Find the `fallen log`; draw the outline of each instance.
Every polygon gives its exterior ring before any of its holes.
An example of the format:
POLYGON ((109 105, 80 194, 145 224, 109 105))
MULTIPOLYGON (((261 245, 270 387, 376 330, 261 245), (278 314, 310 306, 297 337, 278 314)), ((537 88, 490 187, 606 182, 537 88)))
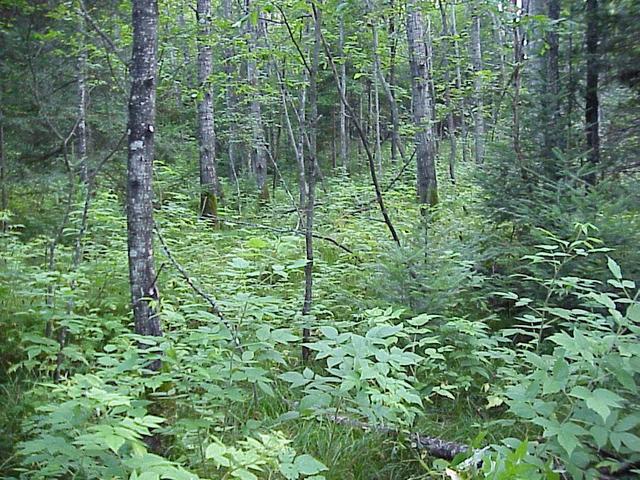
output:
MULTIPOLYGON (((434 457, 451 460, 459 454, 472 451, 468 445, 444 440, 439 438, 420 434, 421 433, 409 433, 408 437, 412 447, 420 450, 424 450, 434 457)), ((355 420, 345 416, 330 414, 328 418, 337 423, 343 425, 351 426, 363 430, 376 432, 386 434, 392 436, 399 436, 402 432, 393 428, 382 425, 371 425, 365 422, 355 420)), ((473 451, 473 457, 480 451, 473 451)))

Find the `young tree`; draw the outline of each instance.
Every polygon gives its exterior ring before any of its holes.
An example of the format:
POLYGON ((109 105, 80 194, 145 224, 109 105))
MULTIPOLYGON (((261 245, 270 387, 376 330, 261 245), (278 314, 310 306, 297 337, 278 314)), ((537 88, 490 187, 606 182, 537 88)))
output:
MULTIPOLYGON (((237 107, 237 99, 233 84, 236 72, 236 68, 233 62, 234 50, 232 45, 229 43, 225 46, 224 53, 224 61, 223 66, 226 77, 225 100, 225 104, 227 111, 227 115, 232 117, 229 123, 228 144, 227 148, 229 164, 229 175, 232 181, 238 186, 238 166, 237 143, 238 131, 235 118, 232 116, 236 113, 237 107)), ((223 0, 222 5, 224 18, 229 24, 233 23, 233 13, 231 0, 223 0)))
POLYGON ((482 92, 483 88, 482 73, 483 66, 482 61, 481 38, 480 34, 481 30, 480 14, 477 6, 474 6, 472 11, 471 20, 471 52, 474 74, 474 106, 475 152, 475 157, 476 163, 481 164, 484 159, 484 125, 482 92))
POLYGON ((211 0, 197 0, 197 19, 199 28, 198 49, 198 81, 201 96, 197 104, 198 118, 199 164, 200 178, 200 215, 217 217, 217 203, 221 196, 221 189, 216 170, 216 159, 213 99, 210 76, 212 72, 212 53, 210 44, 211 26, 211 0))
POLYGON ((428 67, 426 46, 424 40, 424 24, 422 14, 417 8, 414 0, 408 0, 407 5, 407 34, 411 72, 412 100, 413 119, 416 130, 415 136, 417 171, 417 192, 420 203, 432 206, 436 204, 438 200, 435 164, 435 153, 431 114, 433 100, 430 95, 428 79, 428 67))
POLYGON ((251 0, 245 0, 245 12, 249 17, 247 21, 248 45, 249 54, 247 61, 247 82, 252 88, 250 103, 250 110, 253 148, 252 163, 252 169, 255 175, 257 187, 260 193, 262 199, 266 199, 269 197, 268 186, 266 182, 267 174, 267 157, 268 153, 267 148, 262 117, 262 109, 259 96, 258 85, 258 69, 256 57, 256 51, 258 43, 260 23, 259 14, 255 25, 252 23, 251 12, 252 5, 251 0))
POLYGON ((162 336, 159 317, 153 306, 153 302, 159 299, 157 285, 152 244, 153 236, 153 199, 152 180, 154 153, 155 112, 157 80, 157 44, 158 10, 157 0, 134 0, 132 16, 133 32, 133 48, 131 68, 131 89, 129 101, 127 191, 127 217, 129 266, 130 284, 136 333, 144 335, 162 336))
POLYGON ((598 0, 587 0, 586 5, 586 77, 585 100, 585 118, 586 140, 588 151, 588 160, 592 170, 587 177, 587 181, 592 185, 596 183, 597 176, 595 170, 600 161, 599 111, 599 95, 598 91, 599 75, 598 48, 599 37, 598 6, 598 0))
MULTIPOLYGON (((85 29, 85 20, 84 15, 79 14, 79 32, 80 50, 77 60, 77 76, 76 80, 77 92, 77 116, 76 139, 76 156, 78 160, 79 173, 82 181, 86 182, 88 178, 87 151, 87 117, 86 112, 88 91, 86 83, 87 75, 87 59, 88 55, 86 46, 85 29)), ((84 1, 80 0, 80 7, 83 13, 85 10, 84 1)))
MULTIPOLYGON (((448 48, 444 52, 442 59, 442 64, 444 71, 444 79, 445 87, 444 91, 445 105, 447 112, 447 120, 448 134, 450 142, 449 169, 450 180, 455 183, 456 142, 454 115, 451 99, 448 48)), ((446 11, 442 0, 439 0, 438 5, 440 9, 443 35, 447 40, 448 45, 450 40, 446 11)))
MULTIPOLYGON (((345 106, 341 101, 340 103, 339 125, 340 147, 340 159, 341 165, 346 171, 347 165, 348 145, 347 122, 347 114, 345 106)), ((343 15, 341 14, 339 21, 339 54, 341 58, 340 69, 340 87, 342 91, 347 92, 347 60, 344 54, 345 32, 343 15)))

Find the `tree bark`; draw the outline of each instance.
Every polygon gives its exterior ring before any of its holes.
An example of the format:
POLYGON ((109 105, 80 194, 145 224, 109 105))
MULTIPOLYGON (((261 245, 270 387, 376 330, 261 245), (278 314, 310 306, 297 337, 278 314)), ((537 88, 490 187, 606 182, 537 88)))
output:
POLYGON ((548 0, 548 16, 551 24, 547 32, 547 41, 548 47, 546 73, 546 85, 549 114, 551 128, 545 129, 548 134, 545 137, 545 152, 547 157, 552 157, 554 148, 561 147, 562 133, 560 126, 560 85, 559 62, 559 41, 558 22, 560 18, 560 0, 548 0))
MULTIPOLYGON (((249 56, 247 62, 247 81, 252 88, 250 104, 250 112, 252 128, 253 144, 252 167, 256 180, 257 187, 262 200, 267 200, 269 197, 268 186, 266 182, 267 172, 267 147, 265 139, 264 127, 262 119, 262 109, 259 96, 258 87, 258 69, 255 56, 257 47, 259 33, 258 26, 253 26, 250 21, 247 21, 249 38, 249 56)), ((249 14, 251 10, 251 0, 245 0, 245 5, 246 13, 249 14)))
POLYGON ((133 30, 133 48, 131 74, 131 92, 129 101, 127 191, 127 215, 129 274, 136 334, 158 336, 162 335, 159 317, 152 304, 160 298, 157 287, 152 245, 153 229, 153 198, 152 181, 154 150, 155 110, 157 79, 157 41, 158 11, 157 0, 134 0, 132 16, 133 30))
MULTIPOLYGON (((450 142, 449 171, 450 180, 455 184, 455 167, 457 151, 456 146, 455 125, 450 90, 449 62, 448 55, 449 48, 446 48, 443 57, 442 65, 444 72, 444 78, 445 88, 444 92, 445 104, 447 111, 447 116, 448 134, 450 142)), ((443 0, 439 0, 438 4, 440 9, 443 35, 447 39, 447 43, 450 43, 449 31, 446 13, 443 2, 443 0)))
MULTIPOLYGON (((512 135, 513 147, 522 179, 527 181, 528 175, 525 163, 525 159, 521 143, 520 120, 520 104, 521 82, 521 75, 524 63, 524 33, 519 21, 515 21, 513 28, 513 39, 514 71, 512 76, 513 88, 512 113, 512 135)), ((522 13, 517 5, 516 0, 512 0, 512 3, 516 20, 520 20, 522 13)))
POLYGON ((482 96, 483 85, 481 73, 483 69, 481 47, 481 39, 480 35, 481 29, 480 15, 475 6, 471 18, 471 52, 474 74, 474 112, 475 159, 477 164, 482 164, 484 160, 484 131, 483 100, 482 96))
POLYGON ((587 182, 592 185, 596 183, 597 175, 595 170, 600 162, 600 151, 599 120, 598 116, 599 110, 599 73, 598 50, 599 34, 598 9, 598 0, 587 0, 586 5, 586 16, 587 20, 586 35, 586 79, 585 102, 585 118, 586 140, 588 151, 588 159, 591 171, 586 178, 587 182))
MULTIPOLYGON (((345 105, 340 101, 340 159, 341 165, 346 172, 348 160, 348 148, 347 115, 345 105)), ((344 21, 343 17, 341 15, 339 26, 339 54, 341 58, 340 71, 340 87, 345 93, 347 90, 347 71, 346 58, 344 54, 344 44, 345 40, 344 21)))
MULTIPOLYGON (((227 110, 227 114, 233 116, 229 123, 228 142, 229 177, 239 190, 238 178, 237 139, 238 135, 236 121, 234 115, 237 110, 237 100, 233 85, 236 70, 233 63, 234 50, 230 43, 224 48, 224 68, 227 84, 225 90, 225 101, 227 110)), ((233 21, 232 5, 231 0, 223 0, 222 4, 223 10, 223 15, 226 21, 230 23, 233 21)))
MULTIPOLYGON (((397 103, 391 86, 384 76, 380 60, 380 56, 378 51, 379 45, 378 34, 378 30, 375 23, 375 19, 372 19, 371 26, 372 31, 374 62, 374 69, 377 80, 381 85, 389 103, 391 115, 392 129, 392 162, 395 162, 395 158, 399 152, 402 159, 404 157, 404 149, 401 143, 399 133, 399 112, 397 103)), ((366 5, 369 13, 373 13, 373 5, 371 0, 366 0, 366 5)), ((392 42, 392 50, 391 52, 392 60, 395 52, 392 42)), ((393 80, 393 70, 390 75, 391 82, 393 80)), ((377 103, 378 107, 379 110, 379 103, 377 103)))
POLYGON ((438 200, 435 161, 434 139, 431 121, 432 105, 433 100, 430 96, 428 81, 428 67, 426 46, 424 40, 424 26, 422 15, 417 9, 414 1, 410 0, 407 4, 407 35, 410 59, 412 92, 412 105, 413 119, 416 129, 415 139, 416 149, 417 177, 417 192, 420 203, 434 206, 438 200))
MULTIPOLYGON (((318 95, 317 76, 319 69, 319 57, 321 45, 321 12, 317 4, 311 3, 314 21, 314 41, 311 70, 309 81, 309 100, 311 128, 309 134, 310 139, 308 153, 304 158, 305 175, 307 187, 306 191, 307 195, 305 213, 305 245, 306 255, 305 276, 305 289, 302 313, 305 324, 303 331, 303 343, 310 342, 311 329, 308 323, 313 301, 313 277, 314 255, 313 235, 314 221, 315 188, 316 178, 318 112, 317 99, 318 95)), ((304 362, 308 362, 311 353, 309 348, 303 345, 302 350, 302 358, 304 362)))
POLYGON ((460 110, 462 139, 461 143, 462 147, 462 159, 465 164, 468 159, 468 150, 467 148, 468 132, 466 120, 466 102, 464 93, 462 91, 462 78, 460 65, 461 59, 459 44, 457 38, 458 34, 457 29, 456 11, 455 10, 456 6, 452 2, 451 14, 452 24, 451 24, 456 61, 456 88, 461 98, 460 110))
MULTIPOLYGON (((9 207, 7 181, 7 170, 4 143, 4 116, 2 106, 2 99, 0 96, 0 212, 7 216, 9 207)), ((0 223, 0 231, 6 232, 8 227, 8 221, 4 219, 0 223)))
MULTIPOLYGON (((86 117, 87 95, 86 79, 87 75, 87 50, 85 44, 85 20, 83 15, 80 15, 79 22, 80 43, 81 43, 80 51, 77 60, 77 78, 76 82, 77 90, 77 116, 76 139, 76 156, 78 160, 79 174, 82 181, 87 183, 88 179, 87 148, 87 121, 86 117)), ((80 8, 85 11, 84 1, 80 0, 80 8)))
POLYGON ((197 132, 199 147, 200 215, 204 217, 217 218, 217 204, 222 192, 220 186, 216 166, 216 141, 214 123, 213 97, 210 79, 212 72, 212 52, 210 44, 211 26, 211 0, 197 0, 198 44, 198 83, 200 91, 200 95, 197 106, 197 132))

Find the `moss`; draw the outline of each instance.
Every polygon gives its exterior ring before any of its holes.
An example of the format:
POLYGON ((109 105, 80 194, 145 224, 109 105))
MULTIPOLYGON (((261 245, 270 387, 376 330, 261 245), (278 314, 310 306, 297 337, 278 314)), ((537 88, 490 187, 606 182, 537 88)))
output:
POLYGON ((259 206, 268 204, 270 201, 270 194, 267 183, 265 182, 260 192, 258 199, 258 204, 259 206))
POLYGON ((212 192, 204 192, 201 196, 200 213, 202 217, 211 217, 214 225, 218 225, 218 200, 216 195, 212 192))

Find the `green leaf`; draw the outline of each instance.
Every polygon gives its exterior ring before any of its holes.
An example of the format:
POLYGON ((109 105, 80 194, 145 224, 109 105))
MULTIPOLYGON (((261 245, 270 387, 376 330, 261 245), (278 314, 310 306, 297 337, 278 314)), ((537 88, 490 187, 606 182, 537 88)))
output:
POLYGON ((636 302, 628 306, 626 314, 626 316, 629 320, 633 322, 640 323, 640 303, 636 302))
POLYGON ((593 391, 590 397, 586 399, 586 405, 600 415, 605 422, 611 411, 610 407, 621 407, 621 403, 623 399, 611 391, 600 388, 593 391))
POLYGON ((327 338, 331 340, 334 340, 338 335, 338 330, 333 327, 329 326, 324 326, 319 328, 320 332, 327 338))
POLYGON ((637 436, 629 432, 621 432, 619 436, 623 444, 634 452, 640 452, 640 438, 637 436))
POLYGON ((117 454, 119 449, 124 445, 125 441, 123 437, 116 435, 108 434, 103 437, 105 443, 113 452, 117 454))
POLYGON ((295 465, 291 463, 279 463, 279 470, 282 474, 287 480, 295 480, 299 477, 299 472, 295 465))
POLYGON ((212 459, 217 466, 227 467, 231 466, 230 459, 225 456, 227 452, 227 447, 219 442, 214 442, 207 447, 205 451, 205 458, 212 459))
POLYGON ((240 469, 234 470, 231 474, 232 476, 240 479, 241 480, 258 480, 258 477, 254 474, 246 469, 242 468, 238 468, 240 469))
POLYGON ((608 267, 611 272, 617 280, 621 280, 622 279, 622 275, 621 270, 619 266, 612 258, 607 256, 608 262, 608 267))
POLYGON ((160 480, 160 476, 158 473, 152 472, 147 471, 142 473, 138 476, 137 475, 137 480, 160 480))
POLYGON ((317 460, 313 457, 307 454, 303 454, 295 458, 294 464, 299 472, 305 475, 313 475, 328 469, 325 465, 317 460))
POLYGON ((601 426, 595 425, 591 427, 590 432, 596 443, 599 448, 603 448, 607 443, 609 434, 609 430, 601 426))
POLYGON ((561 429, 557 437, 558 442, 560 445, 568 454, 570 456, 578 445, 580 444, 577 438, 573 433, 566 429, 561 429))
POLYGON ((283 380, 292 384, 291 387, 294 388, 299 387, 305 385, 309 383, 310 379, 304 377, 301 373, 297 372, 284 372, 277 377, 283 380))

